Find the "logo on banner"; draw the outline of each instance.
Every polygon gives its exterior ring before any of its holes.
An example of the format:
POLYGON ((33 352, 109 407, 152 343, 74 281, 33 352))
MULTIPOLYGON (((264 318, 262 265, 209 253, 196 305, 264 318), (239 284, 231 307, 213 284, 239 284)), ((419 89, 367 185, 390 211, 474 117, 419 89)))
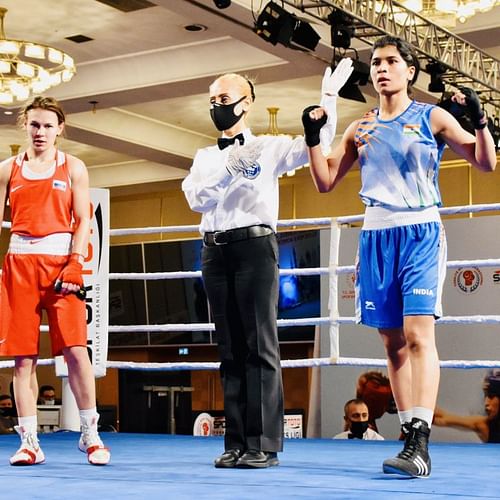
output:
POLYGON ((284 415, 284 430, 283 434, 285 438, 303 438, 303 418, 301 414, 296 415, 284 415))
POLYGON ((483 283, 483 276, 480 270, 476 267, 472 268, 459 268, 455 273, 453 280, 454 287, 467 294, 475 293, 483 283))
POLYGON ((341 280, 341 299, 355 299, 355 273, 353 272, 351 273, 343 274, 341 280))
POLYGON ((194 423, 193 430, 193 436, 208 436, 213 435, 213 418, 210 414, 206 413, 201 413, 196 419, 194 423))
POLYGON ((496 284, 500 284, 500 269, 494 271, 493 274, 492 279, 493 277, 493 283, 496 284))

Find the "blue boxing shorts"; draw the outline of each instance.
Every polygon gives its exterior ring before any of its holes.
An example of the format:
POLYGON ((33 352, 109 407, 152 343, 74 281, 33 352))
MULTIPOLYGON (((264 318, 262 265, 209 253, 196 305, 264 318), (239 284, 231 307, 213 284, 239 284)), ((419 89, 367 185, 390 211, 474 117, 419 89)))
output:
POLYGON ((446 261, 447 257, 445 233, 436 206, 421 211, 391 212, 381 207, 369 207, 363 228, 360 234, 356 270, 356 318, 358 323, 377 328, 397 328, 403 326, 403 317, 413 315, 430 315, 436 317, 442 316, 441 296, 446 270, 446 261))

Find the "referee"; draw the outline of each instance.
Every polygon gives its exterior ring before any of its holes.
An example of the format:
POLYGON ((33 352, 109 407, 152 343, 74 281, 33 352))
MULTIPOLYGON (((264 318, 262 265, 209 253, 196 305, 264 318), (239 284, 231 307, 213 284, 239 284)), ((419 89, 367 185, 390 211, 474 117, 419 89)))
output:
MULTIPOLYGON (((224 397, 225 419, 225 452, 215 460, 215 468, 263 468, 279 465, 277 454, 283 448, 283 392, 277 326, 277 312, 279 285, 278 246, 275 232, 278 218, 278 176, 308 162, 305 139, 280 136, 255 137, 247 126, 246 119, 255 98, 253 84, 241 75, 225 73, 210 85, 210 114, 215 126, 222 134, 217 144, 197 151, 189 174, 183 182, 182 187, 191 209, 202 214, 200 231, 203 236, 202 274, 215 325, 224 397)), ((321 137, 322 147, 329 147, 335 133, 335 108, 329 112, 329 133, 321 137)), ((345 72, 340 77, 342 86, 348 76, 345 72)), ((328 74, 329 81, 340 76, 328 74)))
POLYGON ((200 229, 203 236, 202 275, 215 324, 224 397, 225 419, 225 451, 215 462, 215 467, 261 468, 278 465, 277 454, 283 447, 283 390, 276 320, 278 299, 278 246, 275 233, 278 213, 278 175, 307 163, 307 152, 302 138, 292 140, 287 137, 255 137, 247 126, 246 118, 254 99, 253 85, 241 75, 226 74, 214 81, 210 88, 211 117, 217 129, 223 132, 217 145, 198 150, 189 174, 181 185, 191 208, 202 213, 200 229))

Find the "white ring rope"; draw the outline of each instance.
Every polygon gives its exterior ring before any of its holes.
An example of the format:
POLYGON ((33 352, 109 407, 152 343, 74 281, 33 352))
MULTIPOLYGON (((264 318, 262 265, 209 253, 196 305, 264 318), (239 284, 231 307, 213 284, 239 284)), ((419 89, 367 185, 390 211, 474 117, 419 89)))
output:
MULTIPOLYGON (((343 366, 362 366, 387 367, 387 361, 382 359, 352 358, 338 356, 338 325, 343 324, 355 324, 355 317, 339 317, 336 305, 337 298, 330 297, 330 317, 291 319, 279 319, 277 323, 278 327, 316 325, 330 325, 332 357, 291 360, 281 360, 282 367, 308 367, 338 365, 343 366)), ((215 370, 219 368, 219 362, 140 363, 136 362, 107 361, 107 367, 137 370, 215 370)), ((192 323, 186 324, 141 325, 109 325, 109 332, 146 332, 214 331, 214 323, 192 323)), ((331 225, 333 235, 332 244, 338 248, 338 236, 342 225, 363 221, 364 215, 343 216, 335 219, 327 218, 279 220, 278 227, 317 226, 331 225)), ((332 257, 332 248, 329 268, 280 269, 280 275, 298 275, 303 276, 330 275, 330 296, 332 288, 336 291, 336 280, 332 280, 332 275, 354 273, 356 266, 338 266, 338 252, 332 257)), ((201 277, 201 271, 183 271, 181 272, 135 273, 109 273, 109 279, 118 280, 150 280, 196 278, 201 277)), ((165 226, 141 228, 110 229, 110 236, 120 236, 138 234, 185 232, 197 232, 199 228, 197 225, 165 226)), ((445 316, 436 321, 437 324, 500 324, 500 315, 476 315, 472 316, 445 316)), ((462 369, 485 368, 500 368, 500 361, 476 360, 449 360, 440 362, 441 368, 458 368, 462 369)), ((482 204, 450 207, 438 209, 443 215, 489 211, 500 211, 500 204, 482 204)), ((474 267, 500 267, 500 259, 478 259, 447 261, 447 268, 474 267)), ((54 365, 54 359, 39 359, 38 365, 54 365)), ((0 361, 0 368, 14 367, 14 361, 0 361)), ((10 227, 10 223, 4 221, 1 227, 10 227)), ((48 326, 42 326, 40 331, 48 331, 48 326)))
MULTIPOLYGON (((186 225, 182 226, 161 226, 141 228, 128 228, 114 229, 110 230, 110 236, 121 236, 133 234, 148 234, 168 232, 198 232, 200 226, 196 225, 186 225)), ((476 205, 471 205, 440 208, 439 210, 442 215, 448 215, 464 213, 472 213, 486 211, 493 211, 500 210, 500 204, 480 204, 476 205)), ((278 227, 311 226, 326 226, 331 224, 331 219, 325 217, 321 218, 291 219, 278 221, 278 227)), ((349 224, 363 221, 364 215, 340 216, 337 220, 339 224, 349 224)), ((6 221, 2 221, 2 228, 11 228, 11 223, 6 221)))
MULTIPOLYGON (((185 278, 201 278, 201 271, 182 271, 178 272, 160 272, 138 273, 109 273, 109 279, 116 280, 163 280, 185 278)), ((447 262, 447 268, 452 269, 466 267, 500 267, 500 259, 479 259, 475 260, 456 260, 447 262)), ((318 268, 307 268, 279 269, 280 276, 287 276, 291 275, 300 276, 306 276, 327 275, 331 273, 330 268, 322 267, 318 268)), ((345 274, 354 273, 356 267, 352 265, 350 266, 337 266, 334 271, 337 274, 345 274)))
MULTIPOLYGON (((178 232, 199 232, 199 225, 186 225, 184 226, 161 226, 141 228, 132 228, 110 229, 110 236, 120 236, 138 234, 169 233, 178 232)), ((442 215, 449 215, 465 213, 476 213, 486 211, 500 211, 500 204, 479 204, 477 205, 471 205, 440 208, 439 211, 442 215)), ((325 217, 321 218, 291 219, 278 221, 278 227, 311 226, 326 226, 331 225, 333 219, 325 217)), ((338 217, 336 220, 339 225, 359 222, 364 219, 364 214, 359 215, 345 216, 338 217)))
MULTIPOLYGON (((218 370, 220 366, 220 362, 183 362, 153 363, 122 361, 111 361, 107 360, 107 368, 135 370, 166 371, 197 370, 218 370)), ((309 368, 325 366, 351 366, 374 367, 387 367, 387 361, 382 359, 339 357, 336 361, 329 357, 325 358, 296 359, 292 360, 282 360, 280 365, 284 368, 291 368, 304 367, 309 368)), ((487 369, 500 368, 500 360, 447 360, 445 361, 440 361, 441 368, 452 369, 487 369)), ((55 359, 39 359, 37 365, 49 366, 55 364, 55 359)), ((0 361, 0 368, 14 368, 14 361, 0 361)))

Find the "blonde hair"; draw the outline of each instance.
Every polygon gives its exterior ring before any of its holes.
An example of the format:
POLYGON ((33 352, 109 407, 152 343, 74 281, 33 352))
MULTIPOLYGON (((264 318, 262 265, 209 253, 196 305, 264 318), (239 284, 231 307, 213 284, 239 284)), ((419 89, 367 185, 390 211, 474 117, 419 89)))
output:
POLYGON ((251 98, 252 102, 255 101, 255 90, 253 82, 249 78, 245 76, 240 75, 236 73, 227 73, 220 76, 215 80, 214 80, 210 86, 210 88, 213 84, 222 79, 227 80, 231 80, 237 83, 241 90, 243 94, 248 94, 251 98))

